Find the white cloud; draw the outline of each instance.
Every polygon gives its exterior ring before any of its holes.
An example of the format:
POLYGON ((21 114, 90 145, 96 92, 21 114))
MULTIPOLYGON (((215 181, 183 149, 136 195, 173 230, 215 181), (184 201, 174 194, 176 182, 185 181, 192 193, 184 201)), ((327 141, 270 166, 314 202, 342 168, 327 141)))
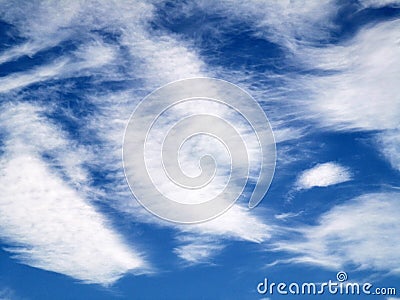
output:
POLYGON ((396 146, 397 130, 400 126, 400 96, 398 92, 398 79, 400 75, 400 20, 394 20, 380 23, 365 27, 353 38, 341 44, 318 48, 304 47, 296 53, 297 57, 310 66, 330 72, 330 75, 312 75, 306 76, 302 79, 297 78, 309 92, 309 96, 307 100, 297 102, 296 106, 303 118, 315 120, 323 127, 339 131, 370 130, 378 130, 377 138, 379 142, 375 144, 387 158, 394 168, 398 169, 398 159, 400 151, 396 146))
POLYGON ((132 56, 138 60, 144 62, 140 67, 141 77, 147 80, 148 87, 156 88, 167 83, 180 79, 199 76, 205 76, 203 63, 194 51, 188 48, 184 42, 166 35, 159 36, 155 35, 150 35, 145 32, 139 34, 131 30, 136 30, 136 28, 129 28, 130 30, 125 33, 122 40, 122 44, 129 47, 132 56))
POLYGON ((78 145, 74 142, 69 140, 69 136, 58 128, 44 117, 45 108, 36 106, 28 103, 20 103, 16 102, 12 104, 4 104, 1 108, 3 113, 0 117, 0 124, 3 131, 7 138, 3 140, 5 149, 10 153, 28 154, 31 153, 45 153, 52 156, 52 160, 47 163, 62 170, 62 175, 68 178, 69 182, 81 187, 90 180, 87 170, 83 168, 82 164, 93 159, 93 155, 89 149, 78 145))
MULTIPOLYGON (((126 185, 119 187, 122 197, 118 205, 121 210, 128 211, 134 218, 143 222, 154 222, 164 226, 172 226, 186 233, 192 232, 203 235, 216 235, 221 237, 232 238, 240 240, 259 241, 267 239, 270 235, 270 230, 269 226, 265 225, 262 219, 249 210, 240 206, 235 206, 225 214, 219 218, 206 223, 193 226, 176 226, 173 224, 160 221, 158 218, 154 218, 134 201, 132 201, 126 185)), ((107 156, 101 156, 106 160, 102 163, 109 163, 109 168, 115 168, 117 165, 118 176, 121 176, 121 182, 123 182, 123 175, 120 163, 121 143, 122 137, 126 122, 130 115, 134 95, 127 93, 119 94, 109 95, 91 100, 98 105, 99 110, 92 121, 91 126, 97 130, 103 139, 107 141, 104 152, 107 156)))
POLYGON ((306 48, 298 53, 299 59, 305 60, 315 68, 332 71, 332 75, 320 76, 306 76, 303 83, 311 91, 312 99, 303 102, 309 109, 311 118, 315 118, 324 126, 328 126, 334 129, 359 130, 370 130, 393 129, 398 128, 400 124, 400 102, 397 79, 400 73, 400 50, 399 46, 400 34, 400 20, 395 20, 382 23, 362 29, 354 38, 340 45, 318 48, 306 48))
POLYGON ((275 228, 271 225, 267 225, 263 219, 253 211, 251 211, 247 208, 236 204, 228 211, 219 217, 203 223, 186 226, 175 226, 183 233, 178 236, 179 245, 173 251, 190 265, 205 263, 212 264, 212 259, 224 249, 227 240, 246 241, 257 243, 267 242, 271 237, 275 228))
MULTIPOLYGON (((85 74, 100 73, 104 80, 112 78, 119 72, 117 67, 128 67, 126 73, 118 73, 127 80, 141 80, 141 87, 133 86, 131 90, 100 95, 82 95, 95 106, 95 113, 89 116, 80 124, 87 127, 91 132, 95 132, 102 141, 101 145, 94 150, 89 146, 82 150, 78 147, 73 147, 66 155, 82 157, 89 163, 96 165, 99 171, 108 173, 108 178, 113 178, 115 182, 104 187, 107 191, 107 196, 115 201, 109 202, 120 210, 130 212, 135 221, 148 222, 175 227, 182 235, 199 235, 218 236, 222 238, 259 242, 268 238, 271 230, 262 219, 241 206, 234 206, 229 214, 224 215, 223 219, 190 229, 163 222, 145 212, 132 198, 127 187, 124 183, 120 154, 122 137, 126 122, 138 100, 153 89, 170 81, 188 77, 210 75, 200 57, 188 42, 162 31, 152 31, 147 23, 152 19, 154 7, 151 2, 137 2, 133 3, 119 2, 110 3, 93 1, 82 3, 48 3, 44 5, 37 3, 31 7, 29 19, 25 14, 26 11, 8 5, 4 19, 14 25, 26 37, 31 40, 31 44, 6 50, 3 54, 3 61, 9 61, 24 55, 33 55, 39 51, 52 47, 63 39, 73 39, 79 45, 78 50, 61 54, 57 61, 47 63, 26 71, 5 76, 0 83, 0 88, 3 93, 22 88, 34 83, 60 78, 67 78, 85 74), (94 33, 98 29, 105 29, 115 33, 117 46, 112 47, 94 33), (123 60, 118 59, 121 49, 125 50, 123 60)), ((76 163, 77 168, 69 166, 80 159, 70 158, 57 163, 62 165, 64 171, 69 169, 69 177, 75 178, 75 182, 86 183, 81 188, 87 188, 92 192, 85 169, 76 163), (81 170, 77 174, 73 174, 73 170, 81 170)), ((202 247, 204 253, 212 253, 205 251, 207 245, 216 252, 218 247, 209 241, 206 246, 194 245, 198 248, 202 247)), ((40 140, 43 145, 51 144, 49 137, 54 135, 46 133, 40 140)), ((51 150, 56 154, 72 145, 67 144, 51 150)), ((43 168, 50 170, 42 160, 43 168)), ((63 157, 56 155, 58 160, 63 157)), ((71 138, 66 135, 65 140, 71 138)))
POLYGON ((331 18, 335 13, 337 8, 334 2, 329 0, 319 1, 291 1, 287 0, 281 1, 261 1, 253 0, 244 2, 236 0, 212 1, 203 0, 203 1, 196 2, 196 6, 201 8, 208 12, 216 12, 225 16, 226 18, 225 22, 228 23, 233 20, 242 20, 257 30, 258 35, 288 47, 293 47, 296 39, 300 38, 308 40, 316 40, 327 37, 327 29, 332 27, 331 18))
MULTIPOLYGON (((4 61, 14 58, 18 55, 32 54, 41 49, 37 49, 36 41, 40 41, 44 46, 49 47, 54 45, 54 36, 58 42, 61 38, 76 38, 80 43, 85 36, 89 40, 94 35, 90 30, 105 29, 121 34, 118 41, 121 47, 127 47, 134 61, 133 76, 147 79, 151 89, 155 88, 162 84, 181 78, 197 76, 201 75, 202 62, 192 50, 188 48, 184 41, 179 40, 177 36, 173 37, 162 33, 149 30, 148 23, 153 16, 154 7, 151 1, 140 1, 130 2, 122 1, 116 2, 92 1, 91 2, 61 3, 37 3, 31 6, 32 10, 23 10, 7 5, 7 12, 2 17, 17 26, 21 33, 32 39, 33 45, 18 46, 3 53, 4 61), (29 11, 31 17, 27 18, 24 12, 29 11)), ((97 63, 104 65, 103 56, 110 56, 107 52, 99 53, 99 47, 92 47, 93 52, 84 57, 86 62, 91 63, 90 67, 95 67, 97 63)), ((78 68, 74 68, 73 73, 78 68)))
POLYGON ((277 215, 274 216, 276 219, 286 221, 287 219, 294 218, 301 215, 305 211, 300 211, 296 213, 292 212, 284 213, 275 214, 277 215))
POLYGON ((274 225, 267 223, 265 216, 261 216, 261 207, 256 211, 238 204, 233 205, 228 211, 217 218, 211 220, 203 223, 188 225, 180 225, 166 222, 152 215, 141 207, 137 202, 128 200, 129 195, 124 194, 124 200, 119 203, 120 209, 132 215, 132 217, 141 222, 153 224, 162 227, 170 227, 177 230, 177 239, 178 245, 175 249, 175 253, 182 259, 189 259, 189 264, 192 265, 198 263, 212 263, 212 258, 216 256, 224 247, 227 242, 231 240, 236 241, 246 241, 256 243, 260 243, 268 241, 274 233, 274 225), (201 255, 195 255, 192 249, 201 249, 201 255), (208 253, 210 257, 205 257, 208 253))
POLYGON ((359 1, 362 7, 366 7, 379 8, 387 6, 399 7, 400 5, 400 1, 396 0, 363 0, 359 1))
POLYGON ((388 131, 378 134, 377 141, 377 147, 384 155, 390 163, 394 169, 400 170, 400 133, 397 129, 392 131, 388 131))
MULTIPOLYGON (((326 28, 330 26, 329 17, 335 14, 337 7, 330 4, 315 2, 300 8, 300 4, 292 5, 288 3, 277 2, 270 11, 261 10, 256 2, 247 3, 243 5, 237 2, 226 2, 219 11, 237 18, 253 19, 262 36, 272 35, 273 40, 285 45, 302 58, 304 64, 309 63, 311 67, 334 71, 328 76, 305 76, 297 86, 306 86, 312 101, 302 102, 300 111, 305 114, 305 118, 317 120, 321 125, 330 129, 353 130, 359 129, 368 130, 394 128, 398 125, 398 94, 393 90, 398 73, 396 38, 398 30, 395 22, 368 28, 362 31, 353 39, 343 45, 312 48, 306 41, 303 48, 293 42, 293 36, 299 36, 303 31, 307 37, 322 38, 326 36, 326 28), (274 36, 274 32, 284 32, 278 36, 274 36), (373 99, 367 105, 366 99, 373 99), (321 21, 322 26, 314 26, 321 21), (384 52, 386 59, 381 59, 384 52)), ((147 88, 156 87, 160 84, 187 76, 204 75, 203 64, 194 50, 186 43, 177 38, 162 34, 158 37, 151 36, 135 23, 128 26, 123 18, 123 31, 121 42, 129 48, 132 57, 145 63, 133 71, 131 75, 146 79, 147 88)), ((251 213, 243 212, 238 216, 232 213, 226 223, 211 225, 184 230, 188 234, 197 234, 258 241, 265 241, 268 237, 268 225, 251 213), (252 226, 257 228, 255 235, 251 229, 252 226), (242 229, 240 224, 247 224, 242 229)), ((107 147, 112 148, 118 160, 119 150, 115 143, 120 142, 124 122, 127 118, 126 113, 134 102, 119 99, 120 95, 114 95, 95 122, 105 129, 104 136, 110 143, 107 147), (112 130, 108 131, 108 122, 113 123, 112 130), (113 117, 107 116, 110 111, 113 117), (122 107, 121 101, 127 105, 122 107)), ((141 215, 141 209, 134 203, 121 203, 121 209, 125 209, 135 215, 141 215)), ((145 212, 142 222, 154 221, 145 212)), ((326 185, 328 181, 318 181, 316 185, 326 185)), ((317 261, 319 259, 307 257, 307 261, 317 261)), ((204 1, 206 6, 214 4, 204 1)), ((149 8, 144 15, 151 14, 149 8)), ((120 9, 115 9, 118 15, 120 9)), ((236 208, 241 211, 241 207, 236 208)))
POLYGON ((104 218, 76 191, 67 185, 34 155, 16 155, 7 159, 1 159, 0 191, 0 235, 8 243, 15 246, 8 249, 16 258, 29 265, 40 268, 65 274, 86 282, 105 284, 111 284, 126 272, 139 272, 144 269, 145 265, 141 256, 131 250, 113 230, 104 218))
POLYGON ((351 175, 348 169, 336 163, 328 162, 329 163, 318 164, 312 168, 304 171, 300 175, 297 180, 296 185, 298 189, 309 189, 313 187, 324 187, 344 182, 351 180, 351 175))
POLYGON ((18 59, 23 56, 27 56, 31 57, 41 51, 46 50, 57 45, 64 40, 71 36, 73 33, 70 26, 71 22, 76 21, 81 6, 81 2, 68 3, 64 2, 59 4, 55 2, 44 4, 37 1, 22 4, 24 8, 19 5, 2 0, 0 4, 2 8, 0 15, 2 20, 11 24, 17 29, 19 35, 28 39, 28 41, 11 47, 5 50, 0 55, 0 63, 10 62, 18 59), (28 11, 31 17, 27 18, 26 14, 28 11), (57 30, 62 27, 64 30, 57 30))
POLYGON ((177 255, 177 256, 186 261, 190 263, 193 263, 198 264, 204 262, 202 261, 209 262, 207 261, 212 257, 214 252, 216 251, 220 251, 220 247, 214 245, 192 243, 192 244, 181 246, 175 249, 174 251, 177 255))
MULTIPOLYGON (((237 1, 201 1, 198 7, 220 13, 227 18, 225 24, 235 20, 243 20, 255 31, 254 35, 279 44, 286 53, 288 65, 295 64, 314 72, 306 75, 290 75, 278 76, 285 86, 289 86, 291 91, 285 90, 282 86, 283 94, 276 96, 281 100, 289 100, 293 108, 280 106, 280 115, 293 113, 306 121, 314 120, 323 128, 331 130, 393 130, 400 127, 400 100, 398 90, 398 79, 400 75, 400 54, 399 39, 400 20, 394 20, 364 25, 354 36, 339 43, 329 43, 331 31, 336 29, 332 21, 339 9, 338 3, 333 1, 311 1, 306 4, 302 1, 272 1, 267 4, 259 1, 248 1, 244 4, 237 1)), ((381 0, 366 0, 359 3, 361 8, 391 6, 399 6, 399 1, 381 0)), ((289 138, 296 130, 285 126, 281 127, 273 122, 274 127, 278 128, 277 135, 279 141, 289 138)), ((259 98, 271 99, 271 93, 266 86, 259 98)), ((242 76, 244 81, 252 81, 252 76, 236 72, 235 76, 242 76)), ((384 154, 390 151, 389 158, 394 156, 393 147, 383 150, 384 154)), ((298 136, 304 134, 299 128, 298 136)), ((274 108, 270 114, 274 117, 274 108)))
MULTIPOLYGON (((0 79, 0 93, 5 93, 17 89, 23 88, 29 85, 50 80, 81 76, 90 69, 98 69, 112 62, 115 58, 116 54, 114 48, 101 42, 95 42, 83 46, 70 56, 65 56, 46 65, 42 65, 31 70, 15 73, 5 76, 0 79)), ((94 70, 90 71, 94 74, 94 70)))
MULTIPOLYGON (((203 64, 200 58, 184 42, 173 37, 162 35, 151 36, 135 25, 126 25, 127 29, 124 33, 121 40, 123 44, 129 48, 132 56, 140 61, 146 61, 138 70, 143 78, 147 81, 147 86, 156 87, 160 84, 187 77, 208 75, 203 72, 203 64)), ((235 206, 220 218, 197 226, 177 226, 163 222, 150 216, 147 212, 142 212, 142 208, 135 203, 127 204, 129 195, 125 193, 126 197, 118 205, 120 209, 130 212, 134 218, 143 222, 154 222, 162 225, 175 227, 185 234, 199 234, 259 242, 268 238, 270 234, 270 228, 260 218, 241 206, 235 206)), ((110 162, 118 162, 120 158, 120 143, 125 125, 134 106, 136 95, 128 93, 106 95, 104 97, 91 100, 98 105, 99 109, 98 113, 92 121, 93 127, 103 128, 100 132, 109 143, 105 146, 113 150, 106 153, 113 153, 113 157, 107 156, 110 162)), ((217 247, 211 243, 200 246, 197 242, 196 247, 202 247, 203 253, 216 253, 217 247), (207 245, 215 251, 205 251, 207 245)), ((180 257, 190 257, 183 255, 183 249, 180 253, 180 257)), ((124 175, 119 172, 119 176, 124 175)), ((188 245, 185 249, 190 249, 188 245)))
POLYGON ((7 50, 0 54, 0 64, 1 64, 15 60, 23 56, 26 56, 31 57, 39 51, 44 49, 49 48, 58 44, 59 40, 53 40, 52 42, 47 45, 39 44, 41 43, 28 42, 21 45, 19 45, 7 50))
POLYGON ((264 223, 264 221, 252 211, 237 204, 236 204, 224 214, 210 221, 189 226, 181 226, 180 228, 183 232, 196 233, 202 235, 209 235, 218 236, 222 238, 228 238, 238 240, 245 240, 259 243, 268 239, 269 239, 272 233, 272 227, 264 223))
POLYGON ((147 265, 141 254, 125 243, 122 238, 113 230, 111 225, 88 201, 87 197, 92 191, 84 184, 88 176, 82 164, 92 156, 69 140, 65 133, 49 122, 41 114, 42 109, 29 104, 16 104, 2 106, 4 113, 0 119, 0 123, 4 137, 3 153, 0 160, 0 237, 11 246, 6 249, 12 253, 15 258, 28 265, 64 274, 86 282, 110 285, 127 272, 140 273, 146 271, 147 265), (45 151, 54 155, 54 161, 49 163, 40 157, 45 151), (65 172, 60 173, 52 169, 53 164, 65 172), (84 185, 78 190, 74 188, 76 184, 84 185))
POLYGON ((203 263, 212 263, 211 260, 214 256, 220 252, 224 247, 213 242, 207 243, 207 241, 193 241, 193 242, 176 247, 174 250, 177 256, 189 264, 194 264, 192 265, 203 263))
POLYGON ((245 207, 235 204, 228 211, 217 218, 211 220, 204 223, 196 224, 188 226, 175 226, 182 232, 178 239, 180 245, 175 248, 175 253, 182 259, 186 261, 191 265, 202 263, 212 263, 212 258, 222 251, 227 240, 246 241, 257 243, 265 242, 271 238, 274 230, 273 226, 267 224, 264 218, 245 207))
POLYGON ((400 251, 400 241, 398 233, 400 229, 399 217, 400 211, 398 204, 400 193, 374 193, 361 196, 334 207, 320 217, 317 226, 304 226, 295 230, 301 235, 298 239, 293 239, 287 242, 278 242, 276 249, 290 252, 298 255, 287 262, 321 265, 336 270, 350 265, 354 265, 363 270, 383 271, 395 274, 400 274, 400 259, 398 255, 400 251))
MULTIPOLYGON (((354 130, 359 129, 368 130, 398 128, 398 94, 395 90, 398 73, 398 22, 388 22, 362 30, 355 38, 342 45, 312 48, 308 42, 301 47, 294 42, 295 38, 301 36, 311 40, 326 37, 326 28, 331 27, 330 16, 334 15, 337 7, 329 1, 324 2, 298 3, 280 1, 272 2, 263 9, 259 9, 263 4, 253 0, 245 5, 236 1, 226 1, 214 4, 209 1, 204 1, 198 5, 206 7, 215 6, 217 10, 236 18, 252 22, 259 31, 260 35, 284 45, 303 58, 302 62, 311 66, 335 72, 328 76, 305 76, 300 85, 306 86, 312 100, 301 104, 307 119, 311 116, 323 126, 332 129, 354 130)), ((101 4, 60 4, 41 6, 33 18, 9 17, 22 23, 21 32, 29 28, 26 35, 33 39, 45 41, 62 33, 67 36, 66 30, 84 30, 105 27, 121 34, 119 44, 129 49, 132 68, 127 79, 144 79, 146 83, 143 89, 149 91, 163 83, 185 77, 207 75, 212 72, 208 70, 197 53, 188 42, 162 32, 148 32, 147 21, 152 19, 153 4, 139 2, 126 7, 127 3, 101 4), (83 21, 82 15, 88 16, 83 21)), ((135 103, 143 94, 143 90, 137 90, 93 97, 89 100, 99 108, 89 121, 90 125, 106 143, 98 152, 104 159, 103 169, 115 171, 116 182, 124 182, 120 162, 120 144, 125 123, 135 103)), ((110 63, 114 64, 118 49, 97 41, 83 44, 76 53, 61 57, 67 60, 65 67, 59 68, 54 64, 38 67, 25 74, 15 74, 5 78, 2 83, 5 91, 61 76, 71 76, 87 67, 105 66, 110 63)), ((264 219, 238 205, 226 214, 208 223, 188 228, 179 228, 183 235, 216 236, 229 239, 263 242, 269 239, 271 228, 264 219)), ((306 188, 334 184, 351 179, 348 170, 338 165, 323 164, 305 172, 299 179, 299 187, 306 188)), ((126 187, 116 184, 110 197, 124 201, 116 205, 122 210, 127 209, 137 221, 159 223, 134 203, 126 204, 130 196, 126 187)), ((196 243, 183 245, 178 255, 191 259, 190 253, 197 249, 198 257, 205 259, 206 254, 218 252, 219 246, 210 242, 196 243)), ((382 136, 383 152, 397 169, 398 165, 396 139, 383 132, 382 136)), ((288 128, 283 123, 278 134, 279 140, 284 140, 289 136, 298 136, 304 134, 300 129, 288 128)), ((28 44, 27 51, 15 50, 17 54, 10 52, 5 60, 25 54, 31 55, 40 50, 28 44)), ((83 168, 76 174, 71 174, 76 167, 70 167, 70 178, 76 178, 76 182, 84 182, 88 176, 83 168)), ((62 163, 65 167, 76 161, 75 156, 83 153, 75 150, 69 152, 72 158, 62 163)), ((112 75, 104 71, 105 78, 112 75)), ((283 214, 277 219, 288 217, 283 214)), ((10 8, 8 15, 14 13, 10 8)))
POLYGON ((53 78, 59 74, 65 66, 68 61, 64 59, 57 62, 52 63, 46 66, 42 66, 32 71, 8 75, 0 79, 0 92, 2 93, 7 92, 11 90, 24 87, 29 85, 35 83, 47 80, 53 78))

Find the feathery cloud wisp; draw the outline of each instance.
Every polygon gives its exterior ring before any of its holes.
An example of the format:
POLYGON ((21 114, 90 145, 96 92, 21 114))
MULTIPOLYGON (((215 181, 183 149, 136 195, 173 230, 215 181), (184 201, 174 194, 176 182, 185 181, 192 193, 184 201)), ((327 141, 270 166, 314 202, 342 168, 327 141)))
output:
POLYGON ((400 274, 400 259, 398 255, 400 248, 399 232, 400 226, 398 220, 400 216, 398 201, 400 193, 378 193, 366 194, 336 206, 321 216, 317 225, 313 226, 303 226, 296 231, 300 234, 299 239, 286 242, 276 242, 277 249, 290 252, 297 255, 289 261, 295 263, 315 264, 335 269, 342 268, 351 265, 355 265, 361 269, 369 269, 400 274))

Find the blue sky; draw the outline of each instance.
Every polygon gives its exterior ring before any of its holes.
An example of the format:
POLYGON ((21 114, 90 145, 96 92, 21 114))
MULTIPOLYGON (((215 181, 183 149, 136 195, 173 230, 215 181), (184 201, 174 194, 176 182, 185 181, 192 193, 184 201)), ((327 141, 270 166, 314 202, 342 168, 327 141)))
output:
MULTIPOLYGON (((400 260, 400 89, 400 2, 388 0, 338 1, 158 1, 48 1, 0 1, 0 299, 281 299, 290 298, 307 299, 311 296, 258 295, 256 285, 266 277, 273 282, 323 282, 336 279, 337 272, 346 271, 351 282, 371 282, 376 287, 396 287, 399 294, 400 260), (131 193, 125 179, 121 156, 123 134, 130 115, 140 100, 155 89, 175 80, 205 76, 218 78, 234 83, 251 94, 267 115, 275 135, 277 154, 275 175, 268 193, 256 208, 248 210, 246 197, 241 197, 229 211, 212 221, 194 225, 182 225, 164 221, 152 215, 139 205, 131 193)), ((345 298, 362 299, 358 296, 323 295, 323 299, 345 298)), ((374 296, 361 297, 392 300, 399 296, 374 296)))

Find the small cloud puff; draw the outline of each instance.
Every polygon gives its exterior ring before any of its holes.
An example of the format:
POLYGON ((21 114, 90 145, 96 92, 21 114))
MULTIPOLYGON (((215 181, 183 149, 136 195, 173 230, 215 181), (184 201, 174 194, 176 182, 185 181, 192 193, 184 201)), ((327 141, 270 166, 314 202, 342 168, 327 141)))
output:
POLYGON ((338 164, 331 162, 327 162, 329 163, 318 164, 312 168, 304 171, 298 178, 296 185, 297 189, 309 189, 315 187, 325 187, 336 184, 344 182, 351 180, 351 174, 348 168, 342 166, 338 164))

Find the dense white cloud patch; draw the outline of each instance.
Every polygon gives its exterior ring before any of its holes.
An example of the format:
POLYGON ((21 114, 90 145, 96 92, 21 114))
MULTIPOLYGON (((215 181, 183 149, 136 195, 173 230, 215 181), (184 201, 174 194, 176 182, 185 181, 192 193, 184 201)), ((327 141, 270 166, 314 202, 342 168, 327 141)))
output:
POLYGON ((312 168, 307 170, 303 171, 298 178, 295 186, 299 189, 308 189, 314 187, 324 187, 348 181, 351 179, 351 175, 348 169, 336 163, 328 162, 329 163, 318 164, 312 168))
POLYGON ((146 270, 147 264, 140 253, 134 250, 123 241, 122 237, 113 230, 111 224, 88 202, 87 197, 94 192, 85 187, 85 182, 89 180, 88 175, 82 164, 91 158, 91 153, 70 141, 65 133, 52 124, 42 115, 43 109, 30 104, 19 103, 1 106, 3 113, 0 119, 0 123, 3 135, 3 154, 0 159, 0 237, 10 245, 7 249, 19 260, 28 265, 65 274, 86 282, 108 285, 114 282, 126 272, 140 273, 146 270), (54 157, 50 162, 42 158, 44 152, 54 157), (52 167, 56 167, 62 172, 54 171, 52 167))
POLYGON ((317 264, 334 269, 343 268, 349 265, 355 265, 361 269, 378 270, 400 275, 400 258, 398 254, 400 250, 400 239, 398 233, 400 229, 399 217, 400 213, 398 202, 400 198, 400 193, 374 193, 364 195, 334 207, 320 217, 317 225, 298 228, 298 233, 302 236, 297 240, 292 240, 288 242, 277 242, 277 249, 287 251, 299 255, 289 261, 296 263, 317 264))
POLYGON ((0 236, 13 246, 6 249, 19 260, 29 265, 40 268, 65 274, 86 282, 108 285, 114 282, 126 272, 139 272, 145 268, 144 260, 122 241, 121 237, 113 231, 104 217, 100 214, 76 191, 68 186, 55 174, 50 171, 42 161, 33 155, 16 155, 7 159, 1 159, 0 188, 0 213, 1 217, 0 230, 0 236))

